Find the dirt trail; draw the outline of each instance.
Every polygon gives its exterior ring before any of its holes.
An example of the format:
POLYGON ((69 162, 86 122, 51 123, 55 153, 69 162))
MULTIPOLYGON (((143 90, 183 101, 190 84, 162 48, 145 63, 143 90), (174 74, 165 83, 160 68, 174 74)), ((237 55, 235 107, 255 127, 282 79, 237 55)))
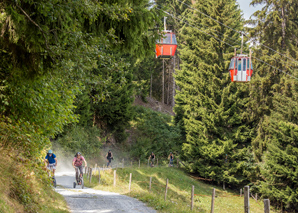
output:
POLYGON ((72 213, 98 213, 121 212, 134 213, 138 212, 151 213, 156 212, 156 211, 148 207, 143 203, 133 198, 123 195, 116 193, 108 192, 86 188, 82 189, 77 186, 75 190, 73 187, 74 177, 74 173, 56 173, 57 185, 56 191, 64 196, 72 213))

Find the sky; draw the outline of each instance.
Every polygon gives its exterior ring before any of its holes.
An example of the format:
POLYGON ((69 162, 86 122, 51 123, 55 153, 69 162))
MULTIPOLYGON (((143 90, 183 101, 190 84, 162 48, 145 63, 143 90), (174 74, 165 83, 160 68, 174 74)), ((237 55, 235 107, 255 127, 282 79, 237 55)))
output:
POLYGON ((244 17, 245 19, 249 19, 249 18, 255 11, 263 9, 262 8, 262 6, 258 5, 254 7, 250 5, 251 0, 236 0, 239 4, 240 5, 240 9, 243 11, 244 17))

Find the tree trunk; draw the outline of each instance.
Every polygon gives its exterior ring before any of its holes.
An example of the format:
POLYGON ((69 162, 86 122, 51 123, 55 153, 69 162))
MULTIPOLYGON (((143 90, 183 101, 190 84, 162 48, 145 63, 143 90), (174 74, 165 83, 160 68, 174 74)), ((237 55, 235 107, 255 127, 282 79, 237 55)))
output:
POLYGON ((162 97, 161 101, 163 105, 164 103, 164 87, 165 89, 164 84, 164 77, 165 77, 164 73, 165 75, 164 70, 164 58, 163 60, 163 65, 162 78, 162 97))
POLYGON ((175 98, 174 100, 175 96, 175 76, 174 78, 175 72, 175 54, 174 56, 173 61, 173 65, 172 80, 173 81, 172 84, 173 82, 172 89, 172 107, 174 107, 175 103, 175 98))

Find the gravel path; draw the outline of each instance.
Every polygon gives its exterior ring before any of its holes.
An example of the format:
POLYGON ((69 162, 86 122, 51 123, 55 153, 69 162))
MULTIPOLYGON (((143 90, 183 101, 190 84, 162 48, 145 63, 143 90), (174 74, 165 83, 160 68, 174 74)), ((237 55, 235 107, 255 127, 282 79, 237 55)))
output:
POLYGON ((73 213, 99 213, 120 212, 135 213, 139 212, 150 213, 155 213, 156 211, 148 207, 143 203, 134 198, 123 195, 116 193, 108 192, 86 188, 82 189, 78 185, 75 190, 73 187, 74 177, 74 173, 56 173, 57 186, 56 191, 64 196, 67 202, 69 207, 73 213))

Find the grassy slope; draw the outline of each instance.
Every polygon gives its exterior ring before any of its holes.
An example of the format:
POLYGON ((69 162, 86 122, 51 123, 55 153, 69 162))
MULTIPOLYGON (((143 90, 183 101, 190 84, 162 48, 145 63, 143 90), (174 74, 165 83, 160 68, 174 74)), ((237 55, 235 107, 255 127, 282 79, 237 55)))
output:
MULTIPOLYGON (((94 175, 91 184, 85 178, 85 185, 100 190, 116 192, 134 197, 146 203, 150 206, 161 212, 190 212, 190 206, 191 186, 195 185, 195 197, 194 212, 210 212, 211 206, 211 198, 212 190, 214 186, 206 184, 200 181, 194 180, 179 169, 164 167, 154 168, 143 167, 139 168, 117 168, 117 187, 113 186, 113 170, 101 171, 101 184, 98 186, 98 175, 94 175), (167 200, 165 203, 164 198, 165 184, 167 177, 169 180, 169 186, 167 200), (132 173, 132 185, 130 194, 128 189, 129 183, 129 173, 132 173), (150 175, 152 178, 152 193, 148 192, 150 175)), ((244 198, 237 195, 232 192, 224 191, 219 187, 216 187, 215 212, 242 212, 244 209, 243 203, 244 198)), ((257 202, 250 198, 250 206, 251 212, 257 213, 260 212, 264 212, 262 201, 257 202)))
POLYGON ((0 212, 2 213, 21 212, 19 213, 25 212, 62 213, 69 212, 64 198, 53 190, 49 183, 43 184, 42 177, 40 177, 30 170, 27 163, 22 161, 17 160, 16 156, 10 152, 0 150, 1 153, 0 158, 0 174, 1 172, 0 180, 0 212))

